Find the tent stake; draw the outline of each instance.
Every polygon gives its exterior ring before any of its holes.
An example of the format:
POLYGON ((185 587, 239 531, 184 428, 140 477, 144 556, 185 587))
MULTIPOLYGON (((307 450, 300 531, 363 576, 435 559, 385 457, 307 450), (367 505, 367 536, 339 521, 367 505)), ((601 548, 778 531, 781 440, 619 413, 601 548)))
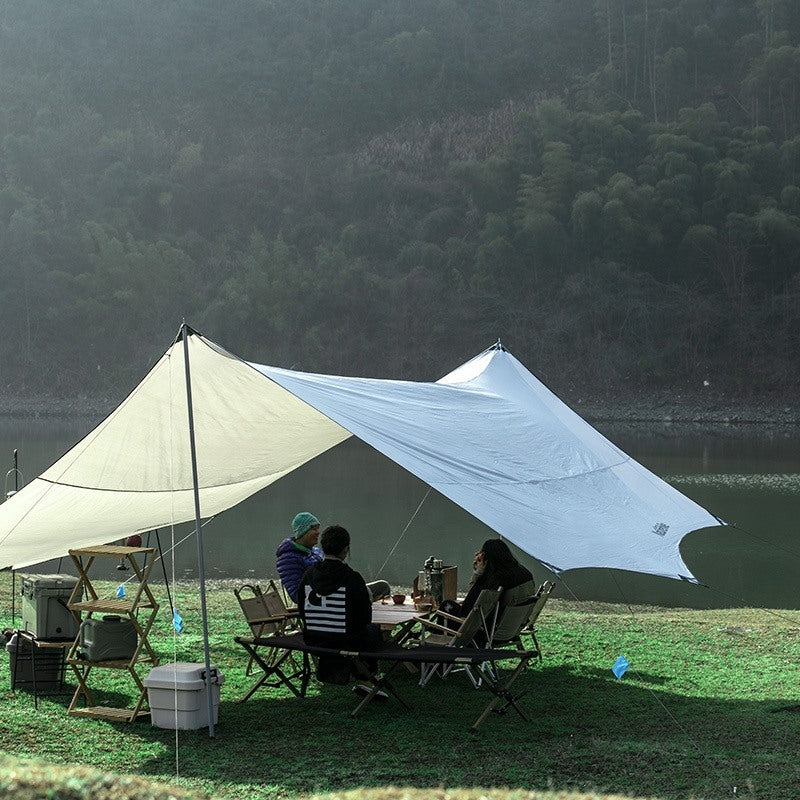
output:
POLYGON ((205 666, 205 677, 207 700, 208 726, 209 738, 215 738, 213 711, 212 680, 210 659, 205 584, 204 551, 203 547, 198 475, 193 413, 188 343, 189 328, 184 321, 182 327, 189 433, 194 497, 200 593, 205 666))

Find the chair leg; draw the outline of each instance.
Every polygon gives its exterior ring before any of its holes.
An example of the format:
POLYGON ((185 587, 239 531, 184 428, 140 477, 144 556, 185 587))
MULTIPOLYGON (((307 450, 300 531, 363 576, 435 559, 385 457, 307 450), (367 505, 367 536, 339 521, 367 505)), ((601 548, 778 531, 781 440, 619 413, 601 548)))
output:
POLYGON ((540 645, 539 645, 534 629, 530 632, 536 653, 536 657, 540 663, 543 661, 540 645))
MULTIPOLYGON (((473 671, 472 667, 469 665, 465 665, 464 668, 465 673, 475 689, 479 689, 481 687, 482 679, 481 675, 476 676, 473 671)), ((480 674, 480 668, 479 671, 480 674)))
POLYGON ((420 675, 419 686, 425 687, 437 670, 437 664, 421 663, 420 666, 420 675))
MULTIPOLYGON (((420 666, 420 675, 419 686, 426 686, 434 675, 438 674, 442 680, 446 679, 449 675, 457 666, 453 663, 446 664, 442 663, 433 664, 423 663, 420 666)), ((458 667, 466 673, 469 680, 472 684, 474 688, 479 689, 481 685, 482 679, 480 675, 476 676, 470 664, 458 667)))

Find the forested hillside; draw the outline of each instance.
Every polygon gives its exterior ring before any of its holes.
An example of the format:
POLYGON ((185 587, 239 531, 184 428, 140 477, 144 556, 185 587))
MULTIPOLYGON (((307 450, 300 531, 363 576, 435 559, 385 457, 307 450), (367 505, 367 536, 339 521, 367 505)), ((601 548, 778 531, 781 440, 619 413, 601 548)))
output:
POLYGON ((499 338, 555 390, 689 385, 707 380, 741 393, 791 390, 800 382, 800 4, 793 0, 242 0, 233 4, 208 0, 2 0, 0 18, 0 393, 121 394, 168 345, 183 320, 245 358, 307 370, 434 379, 499 338))

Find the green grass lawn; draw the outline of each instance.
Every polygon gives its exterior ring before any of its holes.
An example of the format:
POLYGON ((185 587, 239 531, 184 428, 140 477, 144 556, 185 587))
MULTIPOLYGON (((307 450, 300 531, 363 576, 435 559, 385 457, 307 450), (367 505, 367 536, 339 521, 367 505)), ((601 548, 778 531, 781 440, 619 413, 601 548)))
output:
MULTIPOLYGON (((489 695, 475 692, 461 674, 420 689, 413 674, 397 669, 396 685, 413 710, 405 711, 393 701, 371 703, 359 718, 349 719, 355 699, 350 689, 312 684, 307 699, 297 699, 284 690, 263 689, 245 704, 237 701, 253 680, 245 675, 246 655, 232 637, 249 632, 230 587, 208 593, 212 660, 225 674, 216 738, 210 741, 206 730, 177 732, 152 728, 149 722, 111 723, 66 715, 69 695, 40 699, 38 712, 29 693, 10 693, 7 658, 2 665, 0 749, 7 754, 152 778, 220 798, 308 797, 316 794, 385 787, 436 789, 436 797, 450 796, 443 789, 506 787, 516 790, 587 792, 663 798, 764 798, 793 800, 800 797, 800 612, 751 610, 703 611, 587 604, 552 599, 540 619, 538 636, 545 659, 514 684, 527 692, 520 703, 532 719, 526 723, 514 714, 490 717, 476 735, 468 730, 489 695), (620 682, 610 668, 621 653, 632 665, 620 682)), ((174 637, 166 601, 159 614, 152 639, 162 660, 202 661, 199 597, 192 586, 177 587, 177 604, 186 624, 185 633, 174 637)), ((134 685, 126 673, 96 669, 90 682, 101 700, 113 706, 131 704, 134 685)), ((0 573, 0 624, 11 625, 10 574, 0 573)))

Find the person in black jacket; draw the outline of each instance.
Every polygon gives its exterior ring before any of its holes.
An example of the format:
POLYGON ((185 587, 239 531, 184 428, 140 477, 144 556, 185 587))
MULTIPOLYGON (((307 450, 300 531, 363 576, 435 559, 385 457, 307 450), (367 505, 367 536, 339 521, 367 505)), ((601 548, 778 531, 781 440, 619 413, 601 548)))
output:
POLYGON ((345 563, 350 547, 350 535, 346 529, 337 524, 325 528, 320 538, 320 545, 324 554, 324 560, 313 565, 308 569, 301 580, 298 592, 298 608, 304 627, 304 639, 310 644, 339 648, 349 648, 363 650, 374 649, 382 643, 380 628, 372 623, 372 597, 362 576, 345 563))
MULTIPOLYGON (((455 601, 445 601, 441 607, 443 611, 464 618, 473 607, 481 590, 502 588, 504 594, 509 590, 530 582, 531 586, 530 595, 534 592, 535 586, 531 572, 518 562, 507 545, 501 539, 492 539, 486 541, 475 555, 473 580, 464 601, 460 604, 455 601)), ((501 595, 500 606, 501 611, 504 604, 501 595)))

